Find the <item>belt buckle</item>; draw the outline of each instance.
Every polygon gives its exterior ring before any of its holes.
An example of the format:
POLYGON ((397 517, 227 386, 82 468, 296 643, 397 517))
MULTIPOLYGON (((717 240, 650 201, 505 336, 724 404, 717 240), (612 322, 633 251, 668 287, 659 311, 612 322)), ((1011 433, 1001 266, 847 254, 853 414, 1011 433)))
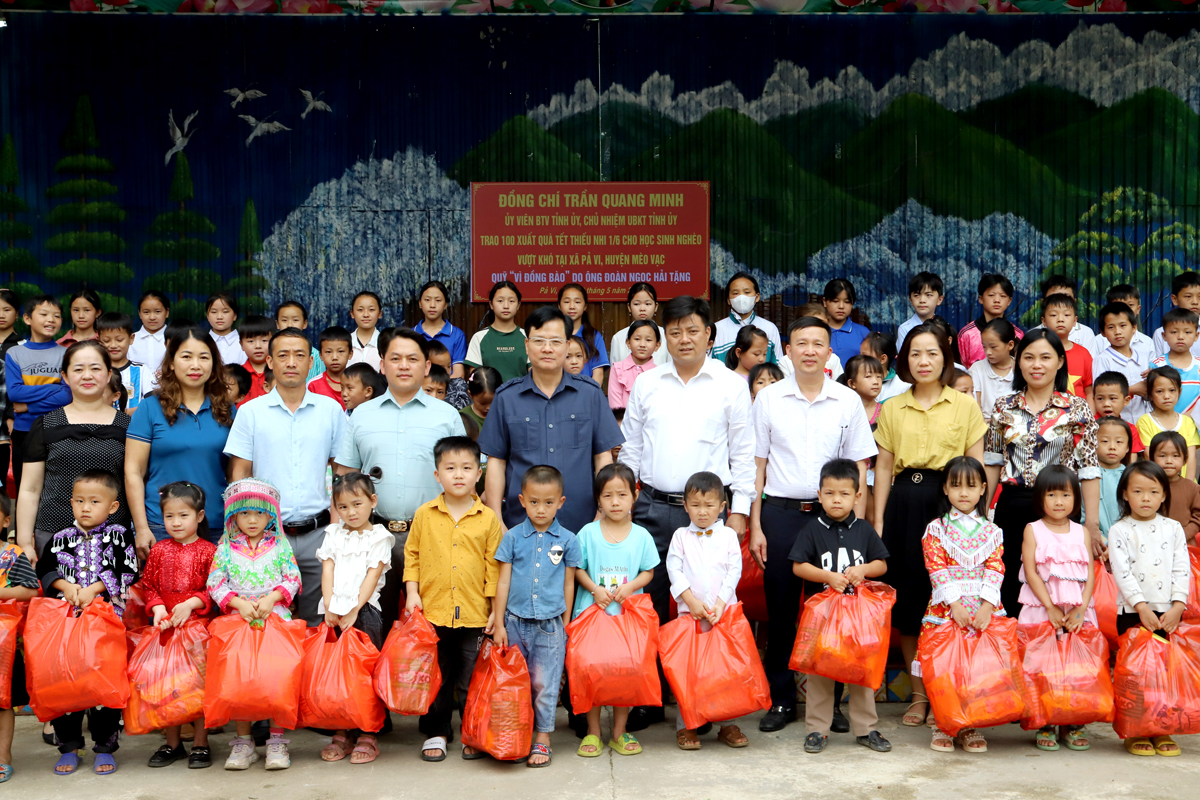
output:
POLYGON ((911 477, 912 483, 916 484, 920 484, 923 480, 923 473, 919 472, 914 472, 911 477))
POLYGON ((815 504, 810 501, 802 501, 800 504, 800 510, 804 513, 810 513, 813 509, 815 504))
POLYGON ((399 520, 392 520, 387 523, 387 529, 392 533, 402 533, 408 531, 408 525, 407 521, 399 520))

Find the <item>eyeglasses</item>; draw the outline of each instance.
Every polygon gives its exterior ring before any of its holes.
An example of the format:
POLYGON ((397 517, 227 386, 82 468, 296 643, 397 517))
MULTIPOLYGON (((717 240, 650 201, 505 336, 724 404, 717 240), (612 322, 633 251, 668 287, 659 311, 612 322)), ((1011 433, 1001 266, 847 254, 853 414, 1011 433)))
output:
POLYGON ((567 340, 560 338, 549 339, 543 338, 534 338, 529 340, 532 345, 539 348, 544 347, 548 345, 554 348, 561 348, 567 344, 567 340))

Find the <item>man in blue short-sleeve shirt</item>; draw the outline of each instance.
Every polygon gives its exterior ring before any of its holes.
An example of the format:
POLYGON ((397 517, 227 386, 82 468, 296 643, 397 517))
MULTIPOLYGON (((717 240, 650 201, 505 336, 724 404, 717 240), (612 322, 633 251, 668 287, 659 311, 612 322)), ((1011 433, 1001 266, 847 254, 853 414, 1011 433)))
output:
POLYGON ((611 450, 625 442, 602 388, 590 378, 564 372, 569 327, 565 316, 557 307, 545 306, 537 308, 525 321, 526 348, 530 363, 530 373, 506 383, 497 390, 479 439, 480 448, 489 458, 485 492, 488 504, 510 529, 525 517, 518 500, 522 475, 531 467, 542 464, 556 467, 563 475, 565 502, 557 518, 563 527, 574 532, 595 518, 596 510, 591 482, 596 471, 612 461, 611 450))

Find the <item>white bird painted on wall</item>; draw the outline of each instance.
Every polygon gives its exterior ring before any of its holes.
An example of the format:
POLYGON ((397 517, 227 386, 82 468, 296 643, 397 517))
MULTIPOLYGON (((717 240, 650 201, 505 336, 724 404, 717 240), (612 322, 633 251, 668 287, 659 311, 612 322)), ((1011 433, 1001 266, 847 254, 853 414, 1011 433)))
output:
POLYGON ((242 100, 251 100, 265 97, 267 93, 254 89, 250 89, 243 91, 237 88, 232 88, 223 91, 227 94, 235 98, 231 103, 231 108, 236 107, 242 100))
POLYGON ((324 93, 319 94, 314 98, 313 94, 308 90, 300 89, 300 92, 308 104, 305 110, 301 115, 302 120, 312 111, 319 111, 332 112, 331 107, 326 103, 320 100, 324 93))
POLYGON ((182 152, 194 133, 189 131, 191 121, 198 115, 198 110, 189 115, 185 120, 182 133, 173 118, 173 110, 170 110, 168 117, 168 130, 174 145, 167 151, 164 161, 164 165, 169 164, 171 158, 174 154, 182 152))
POLYGON ((248 148, 252 141, 258 136, 291 129, 279 122, 271 122, 266 119, 261 121, 249 115, 239 115, 239 117, 248 123, 253 129, 250 135, 246 140, 245 144, 248 148))

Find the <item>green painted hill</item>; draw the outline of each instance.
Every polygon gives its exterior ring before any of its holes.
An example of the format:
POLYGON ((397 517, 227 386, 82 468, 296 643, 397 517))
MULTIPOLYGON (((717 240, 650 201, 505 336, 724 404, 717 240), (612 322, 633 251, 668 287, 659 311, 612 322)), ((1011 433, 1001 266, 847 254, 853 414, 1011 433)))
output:
POLYGON ((1160 196, 1177 206, 1200 206, 1200 117, 1172 93, 1153 87, 1106 109, 1086 121, 1069 126, 1039 138, 1032 143, 1030 151, 1050 167, 1065 181, 1081 186, 1096 195, 1119 186, 1141 188, 1160 196))
POLYGON ((709 180, 712 185, 712 236, 745 265, 771 272, 802 272, 809 255, 832 243, 848 239, 868 229, 884 215, 878 208, 855 198, 799 167, 778 140, 754 121, 734 110, 716 110, 664 143, 641 154, 613 180, 709 180))
POLYGON ((509 120, 492 136, 462 157, 448 172, 448 176, 466 188, 471 181, 590 181, 599 179, 598 173, 571 151, 557 138, 551 135, 527 117, 520 115, 509 120))
POLYGON ((1032 141, 1071 125, 1084 122, 1099 113, 1100 109, 1093 101, 1071 91, 1042 84, 1030 84, 1005 96, 984 102, 959 114, 960 118, 977 128, 1000 137, 1023 149, 1027 149, 1032 141))
POLYGON ((625 168, 636 156, 675 135, 681 127, 678 123, 656 112, 636 104, 624 102, 605 102, 602 108, 574 115, 551 126, 547 131, 559 139, 585 162, 597 169, 602 155, 600 151, 600 127, 603 123, 607 163, 605 174, 613 174, 625 168))
POLYGON ((768 121, 764 126, 785 148, 800 168, 815 172, 827 158, 836 158, 838 145, 846 142, 867 124, 868 118, 856 105, 848 101, 834 101, 791 115, 781 117, 768 121))
POLYGON ((1075 222, 1092 195, 1061 180, 1050 168, 1006 140, 972 126, 928 97, 909 93, 896 99, 886 110, 844 145, 841 159, 826 159, 821 175, 866 202, 892 210, 912 197, 938 214, 976 220, 995 212, 1016 214, 1046 233, 1060 238, 1075 229, 1075 222))

